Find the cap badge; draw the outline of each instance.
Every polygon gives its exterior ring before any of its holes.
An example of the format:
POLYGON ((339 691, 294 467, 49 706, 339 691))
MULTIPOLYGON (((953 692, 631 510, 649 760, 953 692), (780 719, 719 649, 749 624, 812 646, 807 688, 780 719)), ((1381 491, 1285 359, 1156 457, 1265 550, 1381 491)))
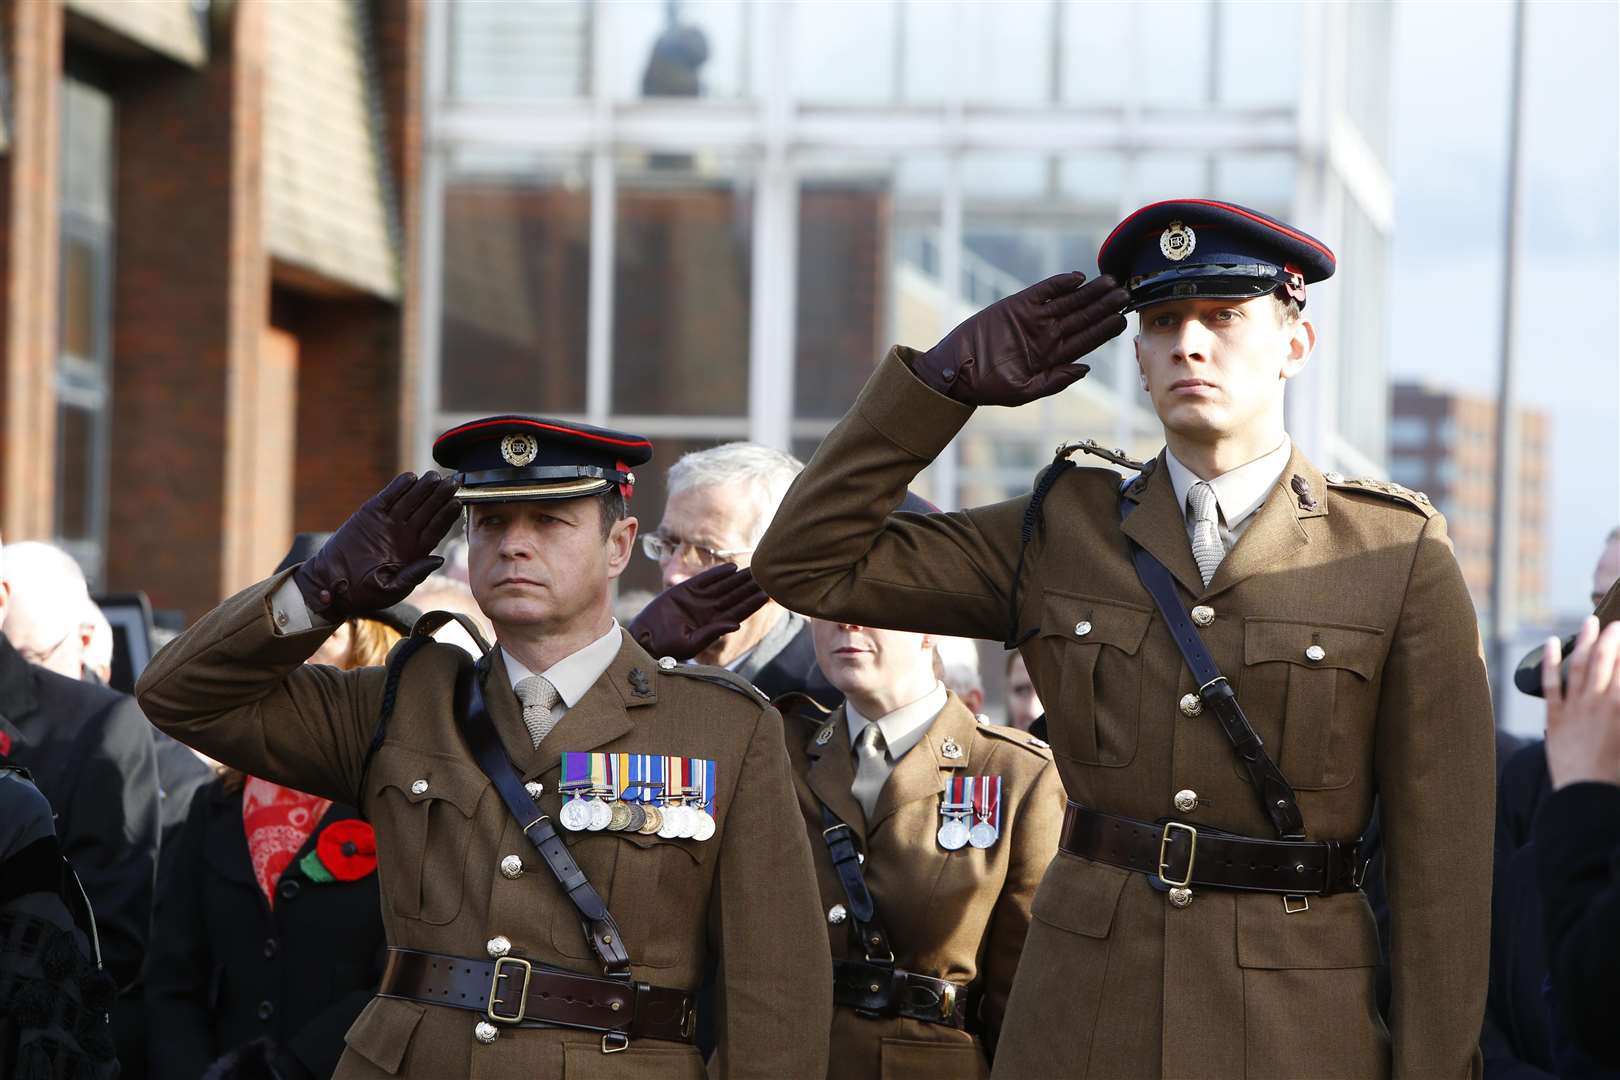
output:
POLYGON ((513 467, 523 467, 532 462, 537 455, 538 448, 536 440, 531 435, 518 433, 506 435, 501 441, 501 453, 504 460, 513 467))
POLYGON ((1193 230, 1178 220, 1171 222, 1160 236, 1160 249, 1164 256, 1172 261, 1180 261, 1192 254, 1196 245, 1196 238, 1193 230))

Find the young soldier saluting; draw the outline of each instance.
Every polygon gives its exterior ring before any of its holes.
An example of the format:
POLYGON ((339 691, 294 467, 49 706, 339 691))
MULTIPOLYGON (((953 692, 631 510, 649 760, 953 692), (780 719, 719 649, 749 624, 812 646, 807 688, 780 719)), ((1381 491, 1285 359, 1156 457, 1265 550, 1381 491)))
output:
POLYGON ((983 724, 933 675, 934 640, 927 635, 815 620, 810 623, 818 667, 846 699, 829 717, 805 698, 789 718, 789 745, 804 822, 811 840, 833 958, 834 1000, 828 1076, 831 1080, 975 1080, 985 1075, 1029 925, 1029 909, 1037 885, 1055 850, 1062 812, 1058 778, 1047 745, 1015 729, 983 724))
POLYGON ((761 586, 786 606, 822 618, 1005 640, 1021 649, 1048 716, 1056 763, 1071 801, 1058 853, 1034 901, 1032 926, 994 1062, 1004 1077, 1478 1077, 1477 1041, 1485 995, 1493 788, 1491 708, 1473 610, 1441 520, 1424 497, 1395 486, 1321 473, 1284 433, 1283 388, 1307 363, 1317 332, 1300 314, 1307 285, 1333 273, 1333 253, 1303 232, 1233 204, 1188 199, 1144 207, 1121 224, 1101 247, 1097 281, 1062 274, 988 307, 925 353, 896 348, 793 486, 753 561, 761 586), (1028 497, 956 514, 892 514, 911 479, 942 450, 980 404, 1019 405, 1061 390, 1087 371, 1073 361, 1124 330, 1126 309, 1138 310, 1137 363, 1166 435, 1167 450, 1124 487, 1113 470, 1069 467, 1067 447, 1028 497), (1360 885, 1359 839, 1377 795, 1382 801, 1391 915, 1392 1000, 1388 1032, 1374 1004, 1375 927, 1360 885))
POLYGON ((633 552, 637 522, 624 514, 636 467, 652 457, 646 439, 563 422, 506 415, 460 425, 437 440, 434 458, 461 476, 402 475, 360 509, 312 559, 230 598, 157 656, 139 684, 148 717, 179 739, 252 774, 359 806, 374 825, 390 961, 378 994, 350 1030, 337 1078, 700 1078, 705 1068, 692 1042, 695 992, 713 960, 720 989, 718 1076, 767 1078, 824 1076, 831 981, 807 840, 798 824, 780 717, 750 686, 726 672, 650 658, 611 618, 607 591, 633 552), (393 605, 438 564, 430 553, 455 519, 457 498, 468 507, 470 585, 500 644, 474 667, 463 651, 422 636, 445 617, 428 615, 384 667, 347 672, 301 664, 345 617, 393 605))

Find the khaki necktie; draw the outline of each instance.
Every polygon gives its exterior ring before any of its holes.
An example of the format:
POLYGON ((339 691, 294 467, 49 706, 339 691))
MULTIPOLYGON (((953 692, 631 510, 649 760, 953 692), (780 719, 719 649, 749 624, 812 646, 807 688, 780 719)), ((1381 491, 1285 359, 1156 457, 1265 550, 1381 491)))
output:
POLYGON ((855 778, 852 784, 852 794, 861 805, 868 821, 872 818, 878 797, 888 777, 886 741, 877 723, 868 722, 857 737, 855 748, 857 768, 855 778))
POLYGON ((1208 586, 1224 557, 1225 551, 1219 529, 1217 498, 1209 483, 1199 481, 1188 490, 1187 501, 1193 515, 1192 551, 1204 584, 1208 586))
POLYGON ((530 734, 533 745, 536 749, 557 721, 552 710, 560 700, 560 695, 550 681, 539 675, 531 675, 519 681, 513 689, 523 705, 523 720, 530 734))

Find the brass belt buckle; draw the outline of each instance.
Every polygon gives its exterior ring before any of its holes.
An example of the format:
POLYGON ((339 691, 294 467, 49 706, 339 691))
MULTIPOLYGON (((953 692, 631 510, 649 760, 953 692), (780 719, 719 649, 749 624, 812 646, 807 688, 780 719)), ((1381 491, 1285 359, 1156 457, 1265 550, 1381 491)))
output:
POLYGON ((1165 824, 1162 831, 1158 859, 1158 870, 1161 881, 1172 887, 1186 888, 1192 883, 1196 853, 1197 831, 1195 827, 1176 821, 1170 821, 1165 824), (1168 851, 1173 829, 1180 829, 1190 834, 1189 854, 1185 874, 1181 879, 1172 879, 1165 873, 1169 866, 1168 851))
POLYGON ((940 996, 940 1016, 942 1020, 950 1021, 953 1017, 958 993, 957 985, 948 981, 940 996))
POLYGON ((533 968, 530 962, 521 958, 508 956, 499 958, 495 961, 489 995, 486 1007, 486 1016, 492 1021, 507 1024, 521 1023, 525 1018, 528 991, 533 968), (501 980, 513 977, 503 967, 522 969, 522 982, 517 1008, 510 1013, 503 1013, 497 1010, 497 1003, 504 1000, 500 992, 501 980))

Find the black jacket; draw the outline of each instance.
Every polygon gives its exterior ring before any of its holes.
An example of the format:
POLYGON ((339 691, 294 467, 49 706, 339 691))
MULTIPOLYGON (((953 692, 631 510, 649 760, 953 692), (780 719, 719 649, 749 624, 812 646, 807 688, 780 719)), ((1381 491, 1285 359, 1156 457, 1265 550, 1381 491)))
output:
MULTIPOLYGON (((818 666, 809 620, 787 614, 784 618, 797 619, 799 626, 780 648, 768 656, 751 657, 739 666, 738 673, 749 679, 764 695, 773 700, 789 693, 803 693, 828 710, 837 708, 843 701, 843 694, 828 681, 818 666)), ((761 649, 767 648, 768 643, 761 643, 761 649)))
POLYGON ((1620 1026, 1614 1022, 1614 986, 1620 978, 1620 786, 1601 783, 1576 783, 1553 793, 1542 805, 1532 825, 1539 874, 1554 1012, 1557 1022, 1575 1044, 1606 1067, 1620 1067, 1620 1026))
POLYGON ((279 880, 275 908, 270 910, 254 876, 243 826, 241 790, 230 792, 217 780, 198 790, 178 839, 168 878, 161 891, 146 978, 150 1075, 168 1080, 196 1080, 216 1057, 257 1038, 269 1038, 316 1076, 331 1076, 343 1049, 345 1032, 371 998, 380 978, 386 953, 376 872, 354 882, 315 883, 298 865, 314 849, 321 831, 333 822, 361 816, 353 807, 333 804, 279 880))
POLYGON ((159 794, 152 728, 130 695, 63 676, 26 662, 4 638, 0 639, 0 750, 8 744, 10 761, 28 768, 56 814, 56 827, 62 850, 79 875, 94 910, 104 965, 120 986, 129 986, 139 973, 149 933, 159 833, 159 794))

